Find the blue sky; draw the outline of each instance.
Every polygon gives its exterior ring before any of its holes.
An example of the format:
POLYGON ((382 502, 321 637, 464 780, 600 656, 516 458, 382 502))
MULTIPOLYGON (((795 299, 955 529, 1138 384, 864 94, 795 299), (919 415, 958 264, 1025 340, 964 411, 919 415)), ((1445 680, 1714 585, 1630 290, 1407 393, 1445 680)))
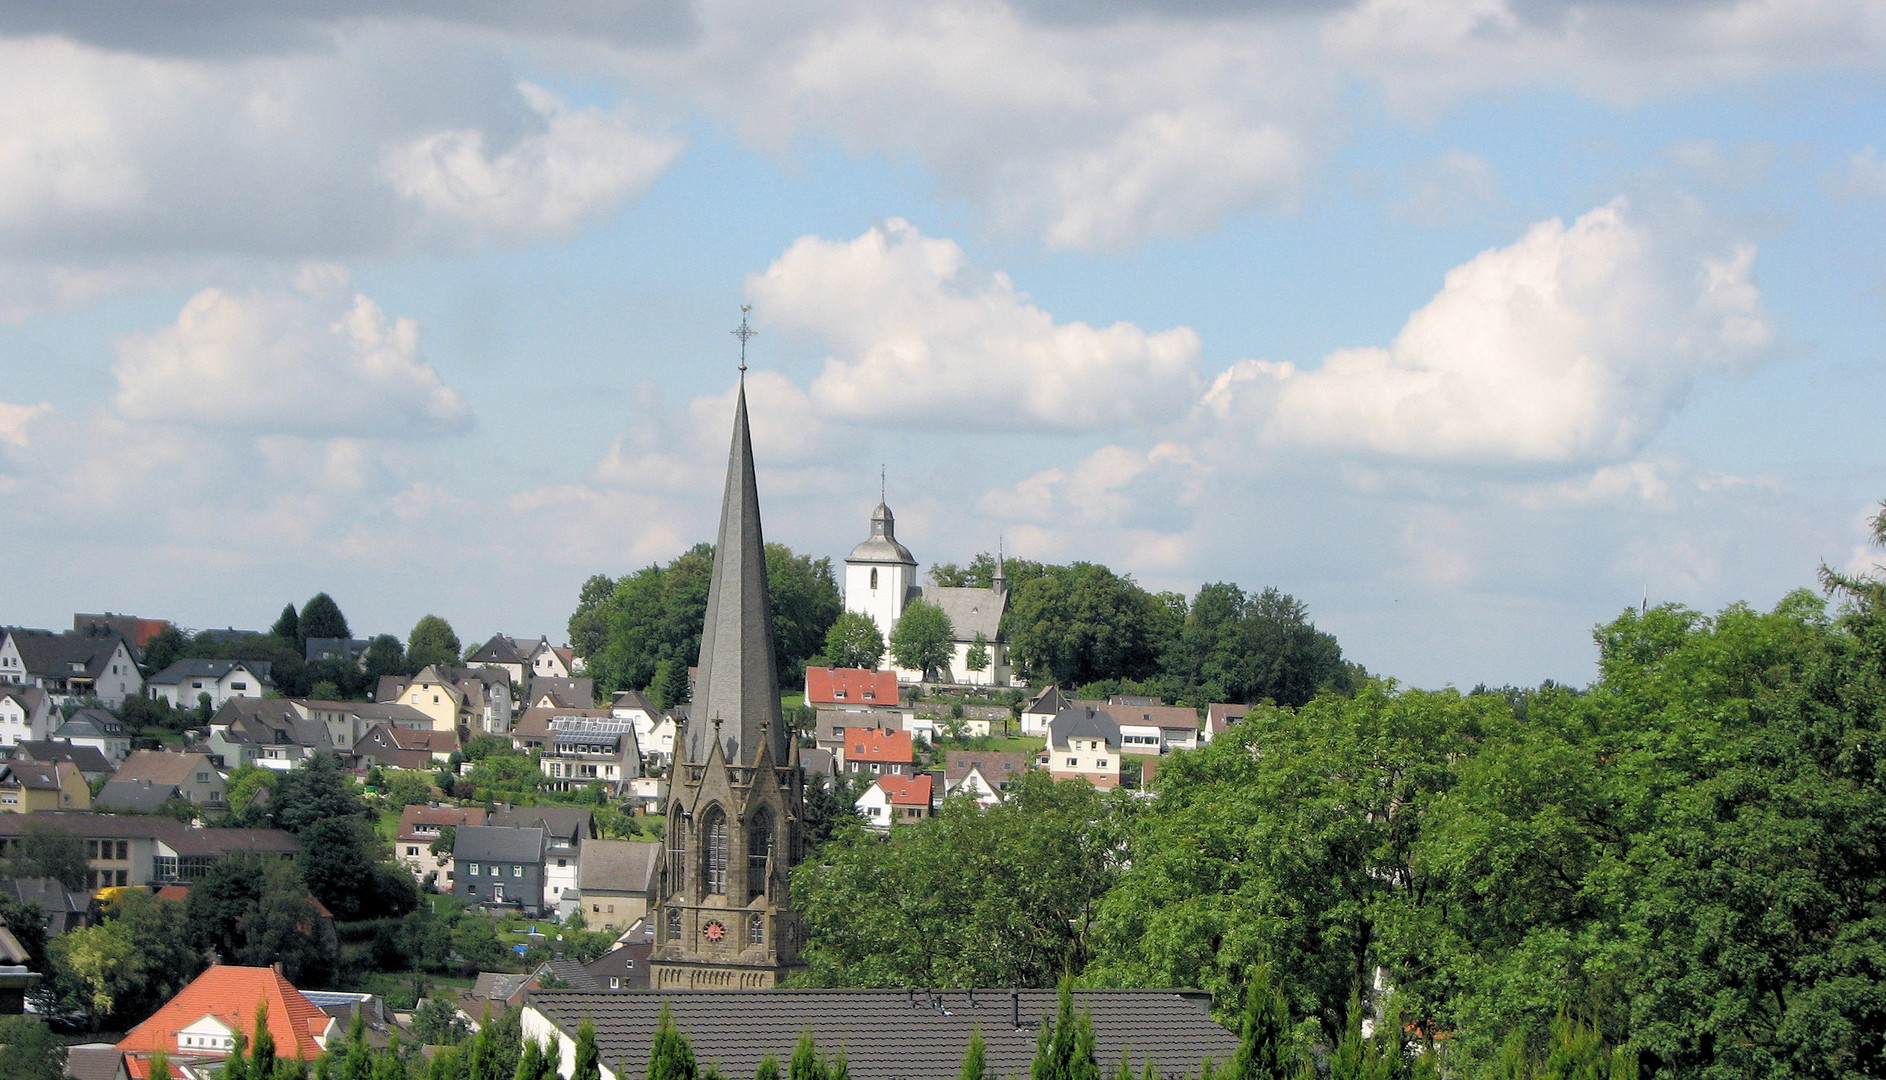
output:
POLYGON ((1886 12, 1865 1, 1364 0, 1343 4, 923 4, 459 5, 331 0, 253 10, 181 3, 144 9, 132 26, 113 5, 0 5, 0 465, 6 623, 61 625, 73 610, 127 610, 196 627, 266 625, 285 602, 328 590, 362 632, 404 632, 430 611, 473 639, 503 632, 559 637, 581 580, 662 560, 711 532, 742 302, 754 304, 752 399, 769 537, 838 560, 862 536, 882 463, 903 537, 922 562, 964 560, 996 543, 1032 559, 1102 561, 1160 589, 1224 580, 1291 591, 1369 669, 1419 685, 1588 680, 1592 626, 1636 601, 1769 605, 1828 565, 1866 569, 1865 520, 1886 493, 1886 373, 1877 346, 1886 322, 1886 12))

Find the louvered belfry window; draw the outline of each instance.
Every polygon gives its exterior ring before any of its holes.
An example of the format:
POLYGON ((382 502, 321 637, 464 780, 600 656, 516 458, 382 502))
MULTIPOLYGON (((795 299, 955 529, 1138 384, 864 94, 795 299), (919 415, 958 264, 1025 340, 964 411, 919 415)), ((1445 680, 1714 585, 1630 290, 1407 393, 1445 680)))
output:
POLYGON ((771 852, 773 831, 771 814, 762 809, 755 816, 748 826, 747 880, 748 888, 746 900, 750 901, 767 891, 767 863, 771 852))
POLYGON ((702 828, 702 839, 704 859, 704 891, 709 894, 726 894, 728 879, 728 833, 726 816, 720 808, 716 807, 710 811, 702 828))

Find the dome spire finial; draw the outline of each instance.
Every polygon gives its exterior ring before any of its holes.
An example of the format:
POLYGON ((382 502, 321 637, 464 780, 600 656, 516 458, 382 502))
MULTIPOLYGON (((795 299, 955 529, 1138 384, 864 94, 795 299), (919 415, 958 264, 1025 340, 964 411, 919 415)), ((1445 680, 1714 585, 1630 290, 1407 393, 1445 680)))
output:
POLYGON ((746 346, 749 339, 759 333, 749 327, 747 316, 751 309, 751 305, 741 304, 742 320, 740 326, 729 332, 740 340, 740 360, 738 369, 742 383, 747 369, 746 358, 746 346))

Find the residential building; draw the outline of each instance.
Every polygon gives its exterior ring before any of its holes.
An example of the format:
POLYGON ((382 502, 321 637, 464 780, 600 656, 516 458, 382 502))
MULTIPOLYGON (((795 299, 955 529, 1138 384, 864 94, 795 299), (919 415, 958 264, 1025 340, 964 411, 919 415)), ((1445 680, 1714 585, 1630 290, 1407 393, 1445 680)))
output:
POLYGON ((204 753, 140 750, 131 754, 101 792, 98 801, 102 807, 114 806, 113 791, 120 785, 142 784, 175 790, 174 796, 201 807, 220 809, 226 807, 223 776, 204 753))
POLYGON ((71 745, 94 748, 115 768, 122 763, 131 751, 131 734, 113 714, 103 708, 81 708, 60 723, 56 715, 52 718, 51 737, 71 745))
POLYGON ((430 664, 409 679, 396 676, 382 677, 375 700, 405 704, 427 715, 436 729, 443 730, 460 728, 493 734, 505 734, 509 732, 516 706, 513 687, 521 684, 521 677, 513 678, 511 665, 459 668, 430 664))
POLYGON ((583 848, 579 886, 580 902, 586 926, 592 930, 605 929, 620 932, 644 917, 659 898, 659 874, 662 850, 662 841, 619 841, 591 840, 583 848))
POLYGON ((467 903, 521 906, 527 914, 537 915, 543 910, 544 880, 544 856, 548 842, 542 828, 514 828, 468 825, 457 828, 453 856, 457 868, 452 895, 467 903))
POLYGON ((131 644, 134 660, 142 660, 142 652, 150 640, 171 624, 168 620, 143 618, 134 615, 74 613, 72 628, 74 632, 85 633, 113 632, 124 638, 131 644))
POLYGON ((160 1051, 178 1065, 219 1064, 254 1030, 257 1010, 266 1005, 268 1029, 280 1057, 312 1061, 323 1055, 330 1043, 344 1036, 337 1022, 301 993, 274 968, 215 965, 207 969, 154 1014, 129 1032, 116 1046, 140 1066, 132 1070, 138 1075, 148 1075, 149 1058, 160 1051))
MULTIPOLYGON (((843 1048, 852 1080, 954 1080, 973 1034, 984 1039, 987 1076, 1026 1076, 1035 1057, 1038 1031, 1057 1013, 1057 993, 1054 989, 884 990, 835 990, 737 995, 722 992, 661 990, 640 993, 592 993, 537 990, 525 1000, 521 1023, 524 1038, 551 1041, 561 1075, 573 1075, 576 1032, 587 1019, 593 1026, 606 1080, 636 1080, 647 1073, 651 1033, 664 1010, 689 1042, 697 1061, 712 1062, 726 1076, 752 1076, 765 1056, 787 1062, 802 1033, 822 1047, 843 1048)), ((1224 1066, 1238 1050, 1237 1036, 1212 1019, 1210 992, 1165 989, 1105 990, 1072 990, 1074 1008, 1091 1020, 1095 1059, 1139 1076, 1143 1070, 1176 1077, 1196 1075, 1207 1060, 1224 1066)))
POLYGON ((904 712, 877 710, 857 712, 822 709, 815 714, 813 729, 816 747, 831 752, 835 759, 842 761, 846 731, 857 728, 902 731, 911 731, 911 714, 904 712))
POLYGON ((847 728, 839 756, 840 766, 846 773, 857 775, 903 775, 913 771, 915 760, 913 742, 910 732, 867 728, 847 728))
POLYGON ((1208 707, 1205 722, 1200 735, 1200 742, 1208 743, 1235 723, 1247 716, 1253 706, 1245 704, 1229 703, 1211 703, 1208 707))
POLYGON ((43 914, 43 925, 48 938, 92 925, 92 896, 88 893, 68 889, 56 878, 0 879, 0 897, 26 904, 36 905, 43 914))
POLYGON ((890 670, 820 667, 806 667, 805 672, 805 704, 813 709, 846 711, 896 710, 901 701, 896 672, 890 670))
POLYGON ((1106 709, 1121 726, 1123 748, 1127 753, 1156 754, 1175 749, 1194 749, 1198 745, 1199 719, 1197 711, 1190 707, 1162 705, 1158 700, 1117 696, 1109 698, 1106 709))
MULTIPOLYGON (((999 549, 990 587, 918 586, 916 574, 917 564, 909 549, 895 539, 894 515, 882 500, 872 513, 869 536, 855 547, 845 562, 845 608, 871 616, 887 641, 908 603, 920 598, 940 606, 953 630, 952 656, 938 675, 942 681, 979 685, 1011 685, 1013 676, 1001 623, 1009 598, 1003 559, 999 549), (979 646, 987 653, 980 667, 970 668, 971 653, 979 646)), ((897 668, 896 677, 907 682, 924 681, 926 672, 897 668)))
POLYGON ((1055 779, 1085 778, 1099 788, 1109 789, 1120 785, 1123 765, 1120 725, 1103 709, 1085 706, 1065 710, 1051 723, 1046 747, 1038 759, 1055 779))
POLYGON ((944 791, 946 796, 961 793, 987 806, 1001 801, 1002 794, 1010 784, 1034 766, 1034 754, 969 750, 947 750, 945 754, 944 791))
POLYGON ((913 775, 881 775, 859 798, 856 805, 867 826, 886 830, 894 824, 907 823, 932 816, 935 792, 934 779, 930 774, 913 775))
POLYGON ((546 639, 541 639, 530 655, 530 673, 536 677, 570 678, 581 675, 586 668, 584 662, 575 656, 574 649, 568 646, 551 646, 546 639))
POLYGON ((117 768, 98 750, 91 746, 75 746, 61 739, 23 742, 13 749, 11 755, 14 760, 27 761, 49 764, 64 761, 72 763, 88 785, 102 779, 108 779, 117 768))
POLYGON ((88 810, 93 805, 89 786, 72 762, 63 760, 51 763, 17 759, 0 761, 0 811, 11 813, 34 813, 51 810, 88 810))
POLYGON ((210 718, 208 748, 229 768, 252 765, 283 771, 292 769, 316 753, 344 753, 351 750, 351 743, 336 746, 331 726, 309 716, 288 699, 231 698, 210 718))
POLYGON ((193 828, 161 815, 95 813, 80 811, 55 811, 26 815, 0 814, 0 859, 18 853, 29 829, 51 827, 70 833, 85 842, 88 864, 87 889, 196 881, 218 862, 237 852, 291 858, 300 852, 300 844, 291 834, 271 829, 193 828))
POLYGON ((608 710, 532 709, 525 712, 511 733, 516 746, 539 750, 539 767, 553 791, 577 790, 599 782, 611 798, 619 798, 631 780, 642 775, 642 759, 633 720, 617 718, 608 710))
POLYGON ((1050 684, 1037 694, 1024 705, 1020 715, 1021 734, 1035 736, 1045 736, 1055 717, 1072 705, 1071 700, 1060 692, 1056 685, 1050 684))
POLYGON ((363 769, 377 766, 419 771, 430 770, 448 762, 452 754, 461 749, 457 731, 408 728, 390 724, 378 724, 350 748, 356 766, 363 769))
POLYGON ((497 634, 484 644, 466 655, 465 664, 469 667, 481 667, 500 668, 508 672, 514 685, 522 685, 531 669, 531 657, 537 647, 535 643, 501 634, 497 634))
POLYGON ((734 424, 689 719, 676 735, 667 830, 667 858, 657 916, 658 938, 651 962, 651 985, 659 991, 770 989, 796 970, 803 933, 789 893, 789 870, 802 856, 803 774, 799 767, 798 744, 782 715, 759 502, 743 379, 735 400, 734 424))
POLYGON ((47 739, 58 713, 53 710, 51 695, 38 686, 9 683, 0 683, 0 746, 15 746, 23 742, 47 739))
MULTIPOLYGON (((645 754, 653 751, 655 730, 666 718, 647 696, 638 690, 616 691, 609 705, 610 715, 622 719, 628 719, 634 722, 638 742, 645 754)), ((670 742, 664 752, 672 754, 672 724, 669 728, 670 742)))
POLYGON ((618 944, 618 946, 583 966, 607 992, 622 992, 644 990, 649 988, 650 959, 654 948, 652 936, 618 944))
POLYGON ((126 697, 142 694, 143 680, 128 640, 105 626, 81 632, 55 633, 44 630, 8 628, 0 639, 0 682, 41 687, 56 706, 93 697, 113 708, 121 704, 126 697))
POLYGON ((324 723, 329 728, 329 739, 336 752, 345 752, 376 726, 383 724, 406 729, 433 730, 432 718, 418 710, 397 702, 372 702, 332 701, 313 699, 289 699, 289 705, 303 717, 324 723))
POLYGON ((336 660, 358 666, 363 663, 365 654, 371 643, 369 640, 343 638, 315 637, 306 639, 304 643, 304 660, 308 663, 336 660))
POLYGON ((443 838, 446 827, 455 830, 464 825, 485 825, 487 814, 483 807, 411 806, 404 807, 395 843, 396 858, 412 872, 422 886, 430 876, 439 891, 454 892, 456 866, 451 845, 444 845, 437 853, 431 849, 443 838))
POLYGON ((594 679, 583 677, 535 676, 530 679, 524 707, 580 708, 585 709, 594 707, 594 679))
POLYGON ((541 829, 545 834, 542 906, 545 912, 573 910, 578 901, 581 860, 585 845, 596 836, 592 811, 583 807, 551 806, 501 807, 490 816, 488 824, 496 827, 541 829))
POLYGON ((262 698, 274 685, 271 677, 272 663, 268 661, 237 660, 184 659, 175 662, 146 681, 145 692, 150 699, 166 701, 172 708, 192 708, 198 706, 206 695, 213 711, 232 698, 262 698))

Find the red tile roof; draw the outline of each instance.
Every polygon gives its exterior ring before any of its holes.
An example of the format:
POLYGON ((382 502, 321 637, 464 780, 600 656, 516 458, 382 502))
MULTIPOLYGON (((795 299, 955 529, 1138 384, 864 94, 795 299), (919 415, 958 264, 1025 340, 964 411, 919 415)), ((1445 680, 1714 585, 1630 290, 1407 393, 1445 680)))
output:
POLYGON ((161 1049, 168 1054, 178 1054, 177 1032, 212 1014, 222 1023, 246 1034, 253 1031, 255 1010, 260 1002, 268 1003, 268 1027, 280 1056, 312 1061, 324 1052, 315 1035, 325 1033, 332 1020, 274 969, 221 965, 207 969, 148 1019, 134 1028, 116 1045, 119 1050, 134 1054, 151 1054, 161 1049))
POLYGON ((455 828, 464 825, 484 825, 486 820, 486 810, 482 807, 437 807, 417 805, 409 805, 403 809, 399 830, 399 839, 430 837, 417 831, 419 825, 451 826, 455 828))
POLYGON ((928 773, 917 776, 886 775, 878 778, 877 785, 885 791, 892 805, 913 805, 930 806, 932 801, 932 778, 928 773))
POLYGON ((913 740, 910 732, 890 729, 847 728, 845 732, 844 758, 848 761, 871 761, 908 764, 914 762, 913 740))
POLYGON ((881 707, 896 706, 900 700, 896 674, 892 671, 846 668, 807 667, 806 672, 806 704, 811 706, 866 703, 881 707))

